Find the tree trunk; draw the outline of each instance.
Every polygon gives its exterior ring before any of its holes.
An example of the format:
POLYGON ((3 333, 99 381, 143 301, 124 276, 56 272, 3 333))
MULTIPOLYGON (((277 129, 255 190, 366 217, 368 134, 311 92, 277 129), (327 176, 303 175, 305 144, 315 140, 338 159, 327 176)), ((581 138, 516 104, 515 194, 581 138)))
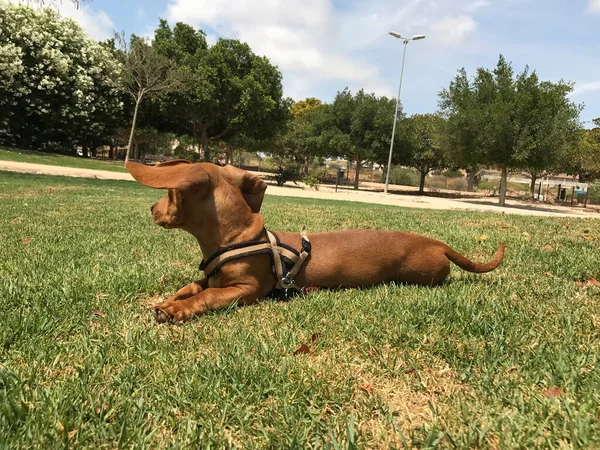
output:
POLYGON ((361 161, 362 160, 358 159, 356 161, 356 167, 354 185, 354 190, 358 190, 359 186, 359 177, 361 165, 361 161))
POLYGON ((139 162, 140 158, 140 146, 139 142, 136 141, 134 144, 134 160, 137 162, 139 162))
POLYGON ((424 192, 424 190, 425 178, 428 172, 428 171, 421 170, 420 173, 420 180, 419 189, 418 193, 422 195, 424 192))
POLYGON ((500 188, 499 199, 499 205, 501 206, 505 206, 506 193, 507 187, 507 176, 508 174, 507 167, 502 167, 501 178, 500 188))
POLYGON ((209 147, 208 126, 207 124, 203 124, 201 129, 200 140, 199 145, 200 143, 200 150, 202 153, 204 161, 211 161, 211 156, 209 147))
POLYGON ((535 194, 535 187, 537 179, 537 176, 533 174, 531 174, 530 195, 533 198, 535 194))
POLYGON ((114 147, 115 147, 112 143, 109 147, 109 156, 108 154, 109 159, 113 160, 114 158, 114 147))
POLYGON ((475 179, 475 175, 476 171, 474 170, 469 170, 467 174, 468 175, 467 180, 467 192, 472 192, 474 191, 475 179))
POLYGON ((133 117, 131 130, 125 158, 125 163, 129 162, 131 152, 131 148, 135 131, 139 106, 142 100, 143 94, 144 93, 140 92, 137 97, 135 106, 134 111, 134 115, 133 117))
POLYGON ((90 146, 91 156, 95 158, 97 155, 97 146, 94 144, 92 144, 91 148, 90 146))

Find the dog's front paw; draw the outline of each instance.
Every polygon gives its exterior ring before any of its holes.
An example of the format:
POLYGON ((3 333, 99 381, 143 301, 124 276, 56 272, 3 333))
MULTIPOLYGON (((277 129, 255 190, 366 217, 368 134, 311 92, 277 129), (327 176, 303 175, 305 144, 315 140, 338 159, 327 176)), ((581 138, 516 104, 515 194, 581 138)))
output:
POLYGON ((184 301, 165 301, 154 305, 152 307, 157 323, 173 323, 185 321, 192 317, 192 313, 186 306, 184 301))

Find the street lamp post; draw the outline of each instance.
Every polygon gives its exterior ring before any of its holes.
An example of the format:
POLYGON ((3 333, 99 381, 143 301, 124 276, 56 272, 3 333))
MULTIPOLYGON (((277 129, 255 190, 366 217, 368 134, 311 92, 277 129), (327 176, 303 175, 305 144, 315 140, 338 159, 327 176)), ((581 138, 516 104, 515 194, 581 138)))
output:
POLYGON ((388 188, 390 171, 392 159, 393 148, 397 118, 398 111, 400 103, 400 99, 404 67, 406 51, 407 45, 409 41, 414 40, 420 40, 426 37, 423 35, 415 35, 411 38, 406 38, 395 32, 389 32, 390 35, 396 38, 403 40, 404 46, 403 56, 397 100, 395 113, 389 155, 386 178, 385 184, 384 193, 388 194, 388 188))

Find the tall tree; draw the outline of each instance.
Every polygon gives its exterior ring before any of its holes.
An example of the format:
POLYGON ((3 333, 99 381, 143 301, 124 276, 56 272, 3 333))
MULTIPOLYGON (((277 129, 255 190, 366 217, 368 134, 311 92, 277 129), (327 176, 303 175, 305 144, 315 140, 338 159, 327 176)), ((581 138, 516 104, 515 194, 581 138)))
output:
POLYGON ((329 156, 331 149, 329 142, 330 115, 329 110, 330 106, 323 103, 316 99, 306 99, 308 100, 295 103, 290 107, 290 114, 284 130, 276 138, 273 143, 273 153, 283 160, 287 160, 294 163, 293 165, 299 167, 304 175, 308 174, 309 167, 315 158, 329 156))
POLYGON ((122 36, 117 37, 123 51, 122 85, 125 91, 130 94, 134 102, 134 109, 125 162, 127 163, 131 156, 131 151, 140 105, 145 98, 156 96, 180 90, 183 86, 181 73, 177 71, 174 63, 166 57, 160 54, 150 45, 141 38, 132 37, 129 47, 122 36))
POLYGON ((0 2, 0 107, 0 142, 10 145, 63 152, 74 152, 76 145, 89 145, 103 136, 116 125, 114 119, 122 108, 118 86, 119 63, 105 47, 89 39, 81 27, 72 20, 63 18, 55 11, 49 8, 41 10, 18 4, 0 2))
POLYGON ((559 170, 574 176, 578 176, 579 182, 591 182, 600 178, 600 118, 593 120, 595 127, 591 129, 581 129, 576 132, 570 143, 566 146, 566 150, 561 155, 561 159, 558 166, 559 170))
POLYGON ((580 108, 569 101, 568 95, 572 87, 569 83, 561 82, 554 84, 546 82, 541 83, 536 74, 527 68, 515 77, 511 64, 501 54, 496 68, 492 71, 482 68, 478 69, 472 83, 466 83, 466 74, 462 70, 448 90, 441 93, 441 106, 449 121, 453 137, 466 152, 470 148, 475 150, 475 162, 482 160, 501 169, 500 206, 505 204, 507 178, 509 169, 524 169, 528 167, 535 171, 550 169, 564 142, 559 133, 575 128, 580 108), (479 136, 473 137, 474 130, 479 131, 479 136))
POLYGON ((346 88, 344 91, 338 92, 330 110, 332 117, 330 134, 328 138, 329 143, 338 155, 343 155, 349 160, 354 162, 356 166, 356 171, 354 183, 354 189, 358 189, 360 170, 365 162, 380 159, 379 156, 389 148, 394 114, 395 101, 384 96, 378 97, 373 94, 365 93, 362 89, 354 95, 346 88))
POLYGON ((537 179, 550 173, 559 171, 558 166, 562 155, 572 143, 579 128, 578 118, 581 108, 570 101, 568 95, 573 91, 573 85, 562 81, 555 83, 539 81, 534 72, 530 77, 517 79, 517 90, 522 93, 523 97, 520 102, 522 106, 520 112, 523 116, 518 118, 521 127, 515 161, 531 177, 530 192, 533 196, 537 179))
POLYGON ((482 124, 477 102, 476 94, 464 68, 459 70, 457 75, 448 88, 441 91, 439 104, 442 115, 446 118, 444 132, 442 136, 444 140, 443 146, 446 150, 447 161, 454 167, 464 169, 467 173, 467 191, 473 191, 476 175, 486 163, 486 155, 482 146, 480 131, 482 124))
POLYGON ((416 114, 404 120, 406 133, 408 133, 408 145, 405 145, 402 155, 406 165, 416 168, 420 173, 419 194, 424 193, 424 185, 427 174, 433 170, 443 168, 446 162, 442 138, 444 127, 444 119, 438 115, 434 114, 416 114))
POLYGON ((215 45, 208 47, 203 33, 183 23, 177 23, 172 30, 166 21, 162 20, 155 34, 153 44, 161 53, 175 61, 181 71, 185 72, 189 78, 185 92, 162 97, 161 110, 166 118, 164 126, 195 137, 206 160, 211 160, 210 145, 242 133, 249 138, 261 140, 271 138, 283 124, 286 116, 286 108, 281 81, 281 74, 266 58, 255 55, 247 44, 231 39, 220 39, 215 45))

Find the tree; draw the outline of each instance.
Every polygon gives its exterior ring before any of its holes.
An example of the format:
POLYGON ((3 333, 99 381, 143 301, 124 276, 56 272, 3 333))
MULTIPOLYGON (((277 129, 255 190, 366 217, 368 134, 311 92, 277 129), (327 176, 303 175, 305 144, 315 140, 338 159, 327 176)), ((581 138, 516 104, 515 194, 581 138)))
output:
POLYGON ((443 146, 446 150, 447 161, 456 168, 463 168, 467 173, 467 191, 471 192, 474 188, 476 175, 486 163, 486 156, 482 146, 480 131, 482 125, 475 92, 467 77, 465 69, 460 69, 448 89, 444 89, 439 93, 440 100, 439 104, 442 115, 446 118, 444 130, 442 137, 444 141, 443 146))
POLYGON ((1 2, 0 10, 0 141, 8 145, 64 152, 74 152, 77 143, 85 146, 103 139, 116 125, 116 120, 122 107, 118 86, 119 63, 104 46, 88 39, 82 28, 72 20, 63 18, 53 9, 37 10, 23 5, 1 2))
POLYGON ((310 97, 300 101, 296 102, 291 106, 290 111, 291 115, 295 118, 300 116, 306 112, 322 108, 324 105, 321 100, 314 97, 310 97))
POLYGON ((211 159, 210 146, 242 134, 251 139, 262 140, 268 139, 275 135, 285 121, 287 108, 283 94, 281 74, 266 58, 255 55, 247 44, 231 39, 220 39, 215 45, 208 47, 204 34, 183 23, 177 23, 172 30, 166 21, 162 20, 155 33, 153 45, 161 53, 175 62, 180 70, 188 74, 189 80, 185 92, 163 96, 160 109, 165 119, 163 125, 171 130, 192 135, 196 139, 206 161, 211 159))
POLYGON ((406 132, 408 133, 408 145, 404 146, 403 157, 406 164, 417 169, 420 173, 419 193, 423 194, 425 178, 430 171, 443 168, 445 163, 445 158, 442 141, 442 136, 444 125, 444 119, 438 115, 432 114, 416 114, 404 120, 406 132))
POLYGON ((600 119, 594 119, 595 128, 589 129, 580 129, 575 133, 571 142, 566 145, 566 150, 562 153, 559 165, 560 170, 574 176, 578 176, 579 182, 592 182, 600 177, 600 119))
POLYGON ((473 150, 474 158, 468 157, 467 162, 483 162, 501 168, 500 205, 504 207, 508 169, 524 169, 528 167, 534 172, 551 169, 564 142, 561 133, 576 128, 580 108, 569 101, 567 97, 572 88, 571 84, 562 81, 558 83, 540 82, 535 72, 530 73, 528 67, 515 77, 511 64, 501 54, 496 68, 492 71, 482 68, 478 69, 472 83, 467 83, 465 72, 461 71, 448 90, 441 93, 441 107, 448 118, 451 135, 450 143, 459 143, 459 154, 473 150), (479 137, 472 134, 479 129, 479 137))
POLYGON ((354 189, 358 189, 360 169, 365 162, 379 159, 381 154, 389 150, 394 115, 395 101, 384 96, 380 97, 366 93, 362 89, 354 95, 346 88, 344 91, 338 92, 330 110, 331 116, 331 131, 327 139, 329 145, 336 150, 338 155, 342 155, 356 164, 356 173, 354 183, 354 189))
POLYGON ((174 92, 182 88, 182 74, 176 70, 174 63, 166 57, 160 54, 151 46, 141 38, 132 37, 130 45, 126 45, 125 39, 121 36, 116 36, 123 52, 122 87, 134 100, 134 111, 125 160, 126 164, 131 157, 131 151, 137 120, 139 108, 144 98, 174 92))
POLYGON ((282 160, 287 160, 300 169, 303 175, 307 175, 310 164, 317 157, 329 156, 330 150, 328 135, 328 131, 330 127, 330 120, 329 105, 325 105, 316 99, 309 99, 305 101, 294 103, 290 109, 290 116, 286 124, 284 131, 277 136, 273 143, 273 149, 272 153, 282 160), (307 107, 307 101, 317 100, 307 107))
POLYGON ((518 120, 522 125, 515 160, 531 178, 530 192, 533 197, 537 179, 550 173, 560 171, 558 166, 562 155, 572 143, 579 128, 578 118, 581 107, 569 101, 568 96, 573 91, 573 85, 562 81, 557 83, 539 82, 535 73, 525 80, 518 79, 517 84, 517 90, 528 93, 522 101, 523 105, 522 113, 525 115, 518 120), (523 83, 528 83, 528 87, 519 86, 523 83))

